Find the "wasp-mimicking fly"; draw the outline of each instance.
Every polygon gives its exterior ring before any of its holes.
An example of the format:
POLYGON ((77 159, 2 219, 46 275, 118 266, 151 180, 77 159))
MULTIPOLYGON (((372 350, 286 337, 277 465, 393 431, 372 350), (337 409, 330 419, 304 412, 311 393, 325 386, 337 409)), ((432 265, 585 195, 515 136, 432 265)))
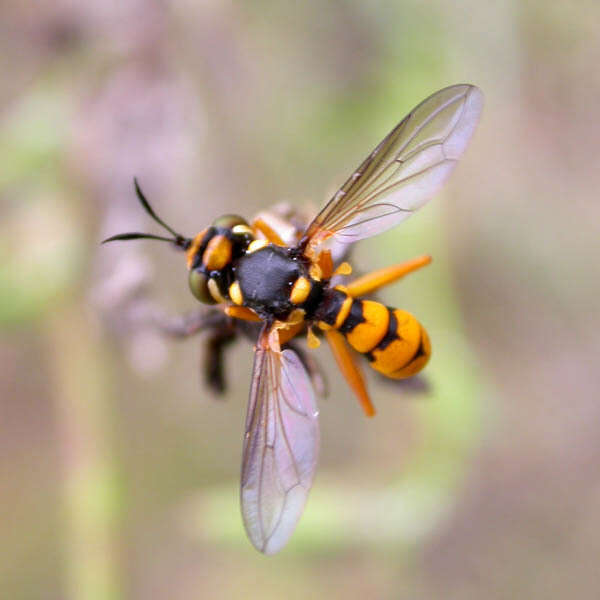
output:
POLYGON ((156 239, 169 242, 186 253, 190 292, 202 303, 218 305, 229 319, 259 324, 245 429, 241 478, 241 510, 246 531, 255 548, 269 555, 280 550, 289 539, 303 511, 315 472, 319 445, 318 412, 306 361, 292 345, 294 336, 306 332, 309 348, 320 345, 314 328, 323 333, 340 368, 368 416, 375 413, 352 349, 366 357, 371 367, 389 378, 407 378, 419 372, 427 363, 431 352, 429 337, 421 324, 409 313, 363 297, 430 263, 428 255, 365 275, 343 286, 331 282, 336 275, 350 275, 351 267, 345 262, 336 264, 329 245, 333 242, 351 243, 391 229, 423 206, 447 179, 469 142, 480 116, 484 96, 476 86, 463 84, 441 89, 419 104, 385 137, 304 230, 295 243, 287 243, 264 219, 258 218, 249 224, 242 217, 229 215, 218 219, 191 239, 179 234, 163 222, 153 211, 136 182, 137 196, 144 208, 172 237, 140 233, 123 233, 104 240, 156 239))

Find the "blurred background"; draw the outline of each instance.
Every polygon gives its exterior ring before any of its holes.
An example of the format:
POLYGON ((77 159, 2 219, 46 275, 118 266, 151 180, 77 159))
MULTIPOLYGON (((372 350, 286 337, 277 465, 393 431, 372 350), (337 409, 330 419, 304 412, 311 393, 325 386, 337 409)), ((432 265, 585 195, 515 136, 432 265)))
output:
POLYGON ((600 5, 594 0, 569 3, 448 1, 255 3, 106 1, 27 3, 5 0, 0 7, 0 475, 0 586, 4 599, 306 598, 598 598, 600 544, 600 310, 600 172, 598 168, 600 75, 600 5), (305 514, 288 546, 276 557, 260 556, 246 540, 238 508, 239 465, 252 350, 243 339, 230 352, 227 371, 230 386, 223 402, 201 383, 202 337, 173 342, 129 318, 133 301, 175 315, 195 309, 182 257, 163 244, 139 241, 100 247, 103 237, 125 231, 160 232, 135 201, 131 179, 136 175, 157 212, 175 228, 191 236, 225 212, 249 216, 282 200, 317 208, 410 108, 436 90, 459 81, 478 84, 487 96, 483 120, 459 168, 441 196, 398 229, 357 245, 352 262, 363 271, 429 252, 434 264, 383 292, 385 302, 414 312, 428 328, 435 352, 419 386, 399 389, 368 374, 378 416, 366 420, 322 347, 316 353, 329 375, 331 394, 321 404, 321 462, 305 514))

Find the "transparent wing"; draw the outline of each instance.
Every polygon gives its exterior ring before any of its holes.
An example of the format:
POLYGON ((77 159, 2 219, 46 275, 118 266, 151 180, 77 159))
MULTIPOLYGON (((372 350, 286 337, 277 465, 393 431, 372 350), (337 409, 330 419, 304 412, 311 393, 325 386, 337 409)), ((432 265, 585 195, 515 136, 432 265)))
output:
POLYGON ((307 372, 296 354, 290 350, 278 351, 258 348, 255 354, 253 374, 246 424, 242 464, 241 487, 241 507, 244 524, 249 538, 257 549, 267 554, 276 553, 287 543, 303 511, 316 469, 319 442, 318 414, 313 390, 307 372))
POLYGON ((483 95, 477 87, 465 84, 451 86, 436 92, 417 106, 391 131, 365 160, 315 218, 306 231, 309 244, 315 245, 332 236, 344 242, 352 242, 375 235, 395 226, 425 204, 439 189, 453 170, 458 159, 464 151, 476 127, 483 105, 483 95))

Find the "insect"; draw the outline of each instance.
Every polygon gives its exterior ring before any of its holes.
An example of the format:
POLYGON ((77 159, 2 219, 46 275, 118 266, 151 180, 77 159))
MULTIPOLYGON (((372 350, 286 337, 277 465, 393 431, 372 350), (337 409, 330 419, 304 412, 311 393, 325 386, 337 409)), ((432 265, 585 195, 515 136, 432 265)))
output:
POLYGON ((115 235, 103 241, 151 239, 169 242, 186 254, 190 292, 202 303, 219 305, 229 318, 259 325, 244 435, 241 475, 241 509, 246 532, 254 547, 267 554, 276 553, 287 543, 303 511, 316 469, 319 441, 318 412, 307 364, 291 346, 295 337, 306 332, 309 349, 320 345, 315 329, 327 339, 337 363, 368 416, 375 414, 355 354, 363 354, 372 368, 390 378, 402 379, 417 374, 427 363, 431 353, 430 340, 423 326, 409 313, 363 297, 430 263, 429 255, 367 274, 345 285, 335 284, 338 275, 349 275, 352 269, 345 261, 335 265, 331 250, 332 242, 352 243, 394 227, 418 210, 440 189, 468 144, 479 119, 484 99, 479 88, 465 83, 441 89, 420 103, 387 135, 292 243, 282 240, 278 232, 259 217, 250 224, 241 217, 230 215, 219 218, 191 239, 176 232, 156 215, 136 182, 137 197, 148 214, 169 233, 170 237, 134 232, 115 235))

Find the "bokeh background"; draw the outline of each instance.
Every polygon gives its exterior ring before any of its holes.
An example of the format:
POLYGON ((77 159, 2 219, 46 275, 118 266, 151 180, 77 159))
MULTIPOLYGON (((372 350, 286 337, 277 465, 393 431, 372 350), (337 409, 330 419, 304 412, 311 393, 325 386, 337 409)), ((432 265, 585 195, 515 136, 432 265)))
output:
POLYGON ((449 1, 254 3, 109 1, 28 3, 6 0, 0 6, 0 536, 0 585, 4 599, 308 598, 597 598, 600 588, 600 308, 600 175, 598 152, 600 137, 600 4, 595 0, 566 3, 449 1), (106 235, 133 230, 159 232, 133 198, 132 177, 137 174, 160 216, 190 236, 227 211, 250 215, 281 200, 317 207, 409 109, 433 91, 455 82, 475 82, 486 93, 485 115, 466 155, 443 194, 400 228, 357 246, 353 259, 358 270, 370 269, 430 251, 434 264, 384 292, 385 302, 415 312, 431 332, 435 353, 420 386, 399 389, 368 375, 379 416, 368 421, 334 370, 325 347, 316 352, 330 376, 331 395, 321 403, 322 445, 320 466, 306 512, 288 546, 276 557, 263 558, 246 540, 237 506, 241 438, 251 363, 250 345, 241 341, 230 353, 226 401, 215 399, 200 382, 201 337, 181 342, 166 340, 132 316, 132 306, 158 306, 171 316, 194 309, 182 256, 153 241, 99 246, 106 235))

